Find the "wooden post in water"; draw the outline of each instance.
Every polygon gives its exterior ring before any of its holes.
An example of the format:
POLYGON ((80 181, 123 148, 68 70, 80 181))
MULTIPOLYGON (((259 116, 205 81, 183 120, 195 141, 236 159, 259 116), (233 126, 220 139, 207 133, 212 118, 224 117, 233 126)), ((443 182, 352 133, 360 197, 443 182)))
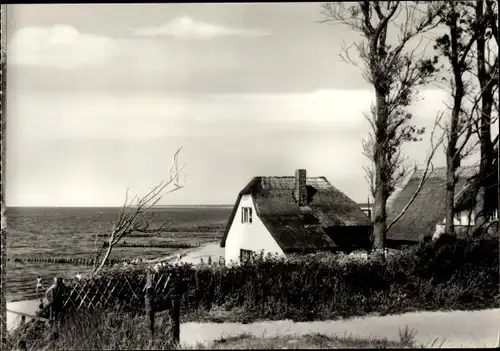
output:
POLYGON ((152 275, 150 267, 147 271, 147 278, 145 296, 145 305, 146 317, 148 321, 149 327, 151 334, 151 338, 155 337, 154 336, 154 326, 155 320, 154 322, 155 317, 154 304, 154 292, 152 275))
POLYGON ((180 299, 178 295, 173 295, 175 296, 172 296, 170 313, 171 327, 172 338, 175 346, 178 346, 180 341, 180 299))

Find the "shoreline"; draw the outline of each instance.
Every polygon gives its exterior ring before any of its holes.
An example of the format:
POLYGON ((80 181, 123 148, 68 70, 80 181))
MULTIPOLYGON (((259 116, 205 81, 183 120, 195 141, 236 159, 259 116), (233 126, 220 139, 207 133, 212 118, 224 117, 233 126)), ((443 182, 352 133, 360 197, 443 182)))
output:
MULTIPOLYGON (((30 315, 35 315, 39 309, 40 299, 31 299, 29 300, 11 301, 6 303, 6 307, 7 309, 6 314, 7 332, 10 333, 18 327, 21 321, 21 315, 12 312, 19 312, 30 315)), ((43 298, 44 305, 48 304, 47 299, 43 298)), ((29 317, 26 317, 26 323, 33 319, 29 317)))

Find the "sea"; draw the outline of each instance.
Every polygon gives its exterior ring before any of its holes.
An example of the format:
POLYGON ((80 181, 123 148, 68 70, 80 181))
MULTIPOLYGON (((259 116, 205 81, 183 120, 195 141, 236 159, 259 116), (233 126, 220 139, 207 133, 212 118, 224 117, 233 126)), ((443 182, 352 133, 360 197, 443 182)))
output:
MULTIPOLYGON (((91 266, 56 263, 43 263, 25 262, 30 258, 73 258, 90 259, 95 257, 96 249, 107 238, 100 236, 110 232, 116 222, 121 208, 96 208, 26 207, 11 207, 6 209, 7 227, 6 301, 10 302, 37 298, 36 285, 38 275, 41 279, 44 289, 51 285, 54 277, 73 277, 78 273, 90 273, 91 266), (20 258, 22 262, 13 261, 20 258)), ((229 218, 231 206, 168 206, 156 207, 151 210, 151 227, 157 227, 166 222, 172 227, 189 228, 200 226, 216 226, 223 227, 229 218)), ((110 259, 154 258, 170 255, 174 249, 156 248, 133 248, 128 247, 113 249, 110 259)), ((178 232, 172 233, 167 232, 145 238, 123 238, 128 243, 139 242, 143 243, 196 241, 196 233, 187 233, 178 232)))

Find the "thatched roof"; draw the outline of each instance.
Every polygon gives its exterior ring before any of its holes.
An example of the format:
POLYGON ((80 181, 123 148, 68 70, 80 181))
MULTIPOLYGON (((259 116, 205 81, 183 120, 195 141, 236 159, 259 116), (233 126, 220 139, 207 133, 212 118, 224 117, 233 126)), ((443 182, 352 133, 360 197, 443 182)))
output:
MULTIPOLYGON (((389 231, 387 234, 387 240, 418 241, 422 235, 431 235, 434 233, 436 224, 442 221, 445 215, 446 173, 446 167, 434 168, 421 190, 407 211, 389 231)), ((388 224, 397 216, 406 205, 416 190, 422 178, 423 174, 423 170, 417 170, 407 178, 406 183, 398 190, 394 193, 388 201, 387 210, 388 224)), ((460 195, 468 185, 470 180, 477 172, 477 167, 462 167, 457 173, 459 176, 458 182, 455 187, 457 195, 460 195)))
POLYGON ((239 194, 221 242, 221 247, 225 247, 225 241, 239 205, 242 195, 251 194, 256 208, 256 214, 261 220, 284 252, 304 251, 335 248, 336 245, 323 229, 340 226, 352 226, 369 227, 371 223, 367 216, 363 213, 356 203, 329 183, 325 177, 307 177, 306 184, 308 195, 308 205, 304 207, 299 207, 293 194, 295 181, 295 177, 254 177, 250 182, 239 194))

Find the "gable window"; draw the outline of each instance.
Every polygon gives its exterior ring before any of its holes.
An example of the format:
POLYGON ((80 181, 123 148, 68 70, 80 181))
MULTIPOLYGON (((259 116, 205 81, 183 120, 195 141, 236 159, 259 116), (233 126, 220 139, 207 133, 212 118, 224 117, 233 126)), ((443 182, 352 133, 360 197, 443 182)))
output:
POLYGON ((241 216, 242 216, 241 219, 242 223, 252 223, 252 208, 248 207, 242 207, 241 216))
POLYGON ((243 262, 247 261, 252 257, 253 251, 244 249, 240 249, 240 261, 243 262))

